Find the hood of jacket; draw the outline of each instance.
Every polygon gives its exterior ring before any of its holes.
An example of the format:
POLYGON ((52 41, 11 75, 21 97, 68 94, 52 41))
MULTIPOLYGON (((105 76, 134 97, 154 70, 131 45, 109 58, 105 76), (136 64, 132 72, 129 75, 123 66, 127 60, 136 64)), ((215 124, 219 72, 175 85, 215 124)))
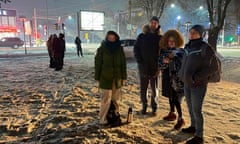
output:
MULTIPOLYGON (((143 26, 142 29, 142 33, 144 34, 151 33, 151 32, 150 28, 148 24, 147 24, 143 26)), ((157 35, 162 35, 162 31, 160 26, 156 29, 155 33, 159 34, 157 35)))

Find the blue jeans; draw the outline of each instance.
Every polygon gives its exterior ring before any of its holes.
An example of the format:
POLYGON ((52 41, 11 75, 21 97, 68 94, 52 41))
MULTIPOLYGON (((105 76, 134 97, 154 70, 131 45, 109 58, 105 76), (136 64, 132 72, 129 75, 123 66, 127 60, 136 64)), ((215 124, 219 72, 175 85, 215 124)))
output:
POLYGON ((195 135, 201 137, 203 137, 203 130, 204 120, 202 112, 202 108, 204 99, 207 89, 207 86, 208 85, 197 88, 190 88, 186 86, 184 87, 184 91, 188 108, 191 120, 191 126, 196 128, 196 131, 195 135))

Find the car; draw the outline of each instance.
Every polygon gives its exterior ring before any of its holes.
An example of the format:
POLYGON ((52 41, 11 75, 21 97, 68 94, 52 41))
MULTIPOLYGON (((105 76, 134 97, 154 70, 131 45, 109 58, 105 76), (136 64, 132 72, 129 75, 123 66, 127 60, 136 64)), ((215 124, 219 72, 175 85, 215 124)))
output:
POLYGON ((24 45, 24 40, 23 42, 20 38, 16 37, 5 37, 1 39, 0 42, 0 47, 10 47, 16 49, 24 45))
POLYGON ((123 47, 126 59, 127 58, 134 58, 134 51, 133 51, 135 43, 136 43, 136 40, 134 39, 124 39, 122 40, 121 41, 121 46, 123 47))

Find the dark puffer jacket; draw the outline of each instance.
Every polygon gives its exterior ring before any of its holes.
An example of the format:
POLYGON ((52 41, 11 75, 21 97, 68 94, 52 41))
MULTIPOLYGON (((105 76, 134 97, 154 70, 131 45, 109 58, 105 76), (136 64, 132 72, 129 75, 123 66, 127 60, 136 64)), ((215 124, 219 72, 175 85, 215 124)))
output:
POLYGON ((214 52, 210 46, 200 38, 201 39, 192 40, 187 44, 186 45, 184 49, 185 50, 185 54, 184 54, 182 66, 180 70, 179 75, 180 79, 184 82, 185 85, 191 88, 201 87, 202 86, 207 85, 209 76, 215 72, 216 70, 215 68, 211 67, 210 68, 211 59, 214 55, 214 52))
POLYGON ((135 57, 139 66, 140 73, 146 76, 153 77, 158 73, 158 66, 159 48, 159 44, 161 37, 160 32, 160 28, 157 29, 155 33, 151 33, 149 26, 145 26, 143 27, 143 31, 138 37, 136 43, 134 47, 134 51, 135 57))

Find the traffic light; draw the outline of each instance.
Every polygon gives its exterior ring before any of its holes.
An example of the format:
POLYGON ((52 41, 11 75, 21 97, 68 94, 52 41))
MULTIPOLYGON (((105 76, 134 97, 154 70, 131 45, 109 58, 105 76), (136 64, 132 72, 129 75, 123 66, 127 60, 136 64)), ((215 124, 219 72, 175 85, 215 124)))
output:
POLYGON ((47 35, 47 25, 44 25, 44 35, 47 35))
POLYGON ((62 30, 65 30, 65 25, 66 24, 62 23, 62 30))
POLYGON ((58 30, 58 23, 55 23, 54 25, 54 29, 57 30, 58 30))

